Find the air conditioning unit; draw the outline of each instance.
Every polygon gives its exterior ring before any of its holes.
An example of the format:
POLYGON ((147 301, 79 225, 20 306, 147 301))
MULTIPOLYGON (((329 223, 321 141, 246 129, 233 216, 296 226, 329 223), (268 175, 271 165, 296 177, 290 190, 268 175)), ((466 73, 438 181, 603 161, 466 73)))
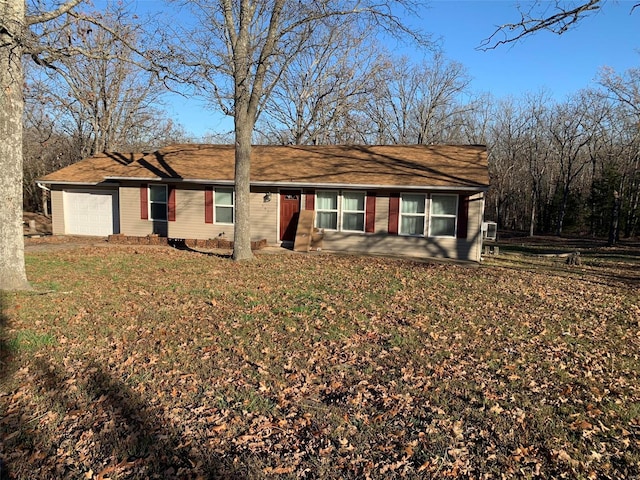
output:
POLYGON ((497 238, 497 223, 489 221, 487 222, 483 222, 482 227, 483 240, 495 241, 497 238))

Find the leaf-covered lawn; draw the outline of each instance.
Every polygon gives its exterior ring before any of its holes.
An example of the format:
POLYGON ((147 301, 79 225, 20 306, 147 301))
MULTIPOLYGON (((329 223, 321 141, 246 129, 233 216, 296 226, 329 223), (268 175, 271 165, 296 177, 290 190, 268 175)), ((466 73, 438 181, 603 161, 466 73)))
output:
MULTIPOLYGON (((601 279, 596 268, 558 266, 554 271, 496 261, 478 268, 363 257, 320 255, 259 255, 254 263, 238 264, 222 258, 184 251, 119 247, 28 254, 28 274, 37 292, 3 295, 0 395, 0 472, 15 479, 242 478, 637 478, 640 474, 640 302, 637 284, 616 280, 610 269, 601 279)), ((619 267, 637 270, 637 263, 619 267)))

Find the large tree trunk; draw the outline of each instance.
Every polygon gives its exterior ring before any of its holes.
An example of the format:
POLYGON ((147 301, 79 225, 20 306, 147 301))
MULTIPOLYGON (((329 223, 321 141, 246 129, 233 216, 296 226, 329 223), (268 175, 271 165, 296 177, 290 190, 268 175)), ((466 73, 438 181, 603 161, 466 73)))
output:
POLYGON ((250 118, 242 113, 246 110, 243 105, 236 114, 235 123, 235 134, 236 138, 235 153, 235 218, 233 259, 239 261, 254 259, 251 247, 250 202, 250 167, 251 143, 253 124, 250 118))
POLYGON ((5 0, 0 3, 0 16, 3 28, 0 32, 0 290, 18 290, 30 288, 26 275, 24 259, 23 222, 22 209, 22 185, 23 173, 22 138, 23 92, 22 47, 21 43, 24 39, 25 29, 25 0, 5 0))

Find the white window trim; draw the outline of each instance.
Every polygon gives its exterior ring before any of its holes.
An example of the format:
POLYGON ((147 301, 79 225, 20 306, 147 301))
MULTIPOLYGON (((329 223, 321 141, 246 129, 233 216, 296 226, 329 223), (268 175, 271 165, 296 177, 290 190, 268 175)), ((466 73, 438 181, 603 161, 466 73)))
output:
POLYGON ((427 215, 429 211, 429 198, 426 194, 418 193, 410 193, 406 192, 400 194, 400 199, 398 217, 398 235, 402 236, 419 237, 425 237, 427 229, 427 215), (424 212, 415 214, 407 213, 403 213, 402 208, 403 199, 405 195, 422 196, 424 200, 424 212), (402 216, 413 217, 421 217, 423 220, 423 234, 416 234, 404 233, 401 231, 402 225, 402 216))
POLYGON ((235 189, 231 188, 213 188, 213 210, 214 224, 221 225, 234 225, 235 221, 235 189), (219 222, 217 218, 217 207, 224 208, 232 208, 232 223, 224 222, 219 222), (216 193, 219 191, 228 191, 230 190, 232 194, 232 204, 222 204, 218 205, 216 198, 216 193))
POLYGON ((168 210, 169 206, 169 197, 168 186, 165 184, 156 184, 147 186, 148 210, 148 221, 157 222, 168 222, 168 218, 169 214, 168 210), (151 204, 165 204, 165 219, 157 219, 153 218, 151 204), (162 202, 153 201, 152 198, 151 191, 152 187, 155 188, 160 187, 164 187, 165 191, 165 195, 166 201, 162 202))
POLYGON ((455 194, 431 194, 429 197, 430 200, 429 205, 429 238, 457 238, 458 211, 459 205, 459 195, 455 194), (455 214, 441 214, 435 215, 431 212, 433 204, 432 200, 434 196, 439 197, 455 197, 456 202, 455 205, 455 214), (454 222, 453 235, 432 235, 432 222, 433 218, 454 218, 454 222))
POLYGON ((358 190, 338 190, 320 189, 315 192, 314 208, 316 213, 316 219, 313 225, 317 228, 324 228, 324 230, 330 231, 356 233, 366 233, 366 227, 367 199, 367 195, 366 191, 358 190), (343 203, 344 192, 353 193, 358 193, 364 195, 364 210, 344 210, 343 203), (348 230, 343 228, 343 213, 363 213, 363 226, 362 230, 348 230), (335 193, 337 197, 337 209, 318 209, 318 192, 335 193), (336 213, 336 228, 332 229, 324 227, 318 227, 317 220, 318 216, 318 212, 336 213))
POLYGON ((340 215, 340 204, 341 192, 338 190, 328 190, 322 189, 315 192, 314 210, 315 208, 316 217, 314 223, 316 228, 322 228, 328 231, 340 231, 340 224, 341 220, 340 215), (329 193, 336 193, 336 209, 318 209, 318 192, 329 193), (318 227, 318 212, 327 213, 336 213, 336 227, 335 229, 324 227, 318 227))
POLYGON ((358 233, 365 233, 366 229, 366 211, 367 195, 365 191, 357 190, 346 190, 347 193, 357 193, 363 195, 363 210, 346 210, 343 208, 343 201, 345 190, 340 191, 339 199, 338 203, 340 212, 339 217, 339 231, 358 233), (346 213, 361 213, 363 216, 363 228, 360 230, 347 230, 342 227, 343 223, 343 215, 346 213))

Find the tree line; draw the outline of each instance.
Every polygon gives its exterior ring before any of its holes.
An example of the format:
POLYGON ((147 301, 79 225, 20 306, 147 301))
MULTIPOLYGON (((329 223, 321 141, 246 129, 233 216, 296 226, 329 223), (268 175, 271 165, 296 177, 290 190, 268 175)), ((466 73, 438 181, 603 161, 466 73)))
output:
MULTIPOLYGON (((637 236, 640 199, 640 70, 634 69, 619 74, 606 68, 599 73, 598 85, 563 100, 554 99, 549 91, 531 92, 519 98, 499 98, 471 92, 471 80, 464 66, 434 49, 420 63, 390 54, 371 37, 341 24, 319 24, 313 31, 315 41, 286 65, 259 113, 252 140, 260 144, 410 144, 469 143, 489 146, 491 187, 486 201, 486 218, 497 221, 500 227, 535 234, 562 234, 568 232, 608 238, 613 244, 621 237, 637 236)), ((133 59, 132 48, 141 48, 142 28, 125 22, 123 11, 102 12, 101 19, 111 30, 93 30, 90 23, 77 21, 68 30, 90 55, 70 56, 55 63, 41 60, 49 68, 27 70, 24 148, 24 193, 26 210, 42 210, 41 192, 33 183, 37 177, 101 151, 149 150, 173 142, 203 141, 189 136, 180 125, 173 123, 162 108, 162 96, 167 90, 160 77, 133 59)), ((233 95, 202 83, 202 73, 189 94, 205 95, 226 113, 233 114, 233 95)), ((215 140, 233 141, 232 136, 223 134, 215 140)))

